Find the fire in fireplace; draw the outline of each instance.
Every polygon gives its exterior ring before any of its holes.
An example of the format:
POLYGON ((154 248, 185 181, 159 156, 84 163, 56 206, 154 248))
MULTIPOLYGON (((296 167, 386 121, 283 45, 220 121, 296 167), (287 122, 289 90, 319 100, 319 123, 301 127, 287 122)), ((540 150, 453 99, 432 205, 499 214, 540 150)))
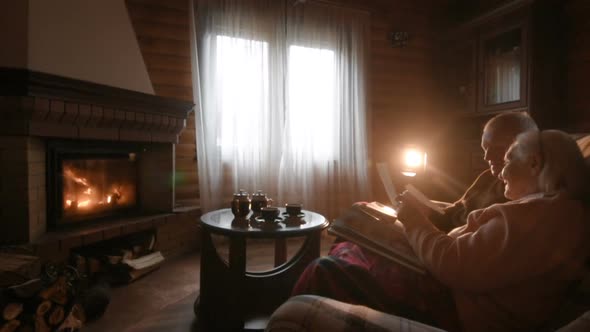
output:
POLYGON ((132 152, 128 158, 94 159, 88 159, 66 160, 62 161, 62 183, 63 191, 62 198, 64 219, 76 219, 80 217, 109 214, 113 211, 120 209, 127 209, 136 205, 137 201, 136 192, 136 177, 135 156, 132 152))
POLYGON ((131 146, 99 145, 95 142, 88 143, 70 142, 51 143, 48 149, 48 199, 49 225, 58 227, 79 222, 126 214, 135 211, 139 203, 138 190, 138 149, 131 146))

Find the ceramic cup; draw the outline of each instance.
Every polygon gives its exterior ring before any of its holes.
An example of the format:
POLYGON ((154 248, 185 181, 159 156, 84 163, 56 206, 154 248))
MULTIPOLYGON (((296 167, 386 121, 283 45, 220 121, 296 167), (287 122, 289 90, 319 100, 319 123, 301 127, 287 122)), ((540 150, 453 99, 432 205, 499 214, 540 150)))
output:
POLYGON ((279 216, 280 212, 280 210, 276 207, 262 207, 261 210, 261 215, 264 220, 269 221, 273 221, 279 216))
POLYGON ((287 203, 286 205, 285 203, 286 213, 292 216, 296 216, 302 213, 302 204, 294 203, 287 203))

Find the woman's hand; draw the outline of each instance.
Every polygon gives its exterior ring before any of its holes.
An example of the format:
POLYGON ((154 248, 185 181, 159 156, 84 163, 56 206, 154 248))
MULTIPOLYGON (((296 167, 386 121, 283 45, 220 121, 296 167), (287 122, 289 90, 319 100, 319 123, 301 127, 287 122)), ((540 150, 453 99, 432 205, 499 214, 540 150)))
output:
POLYGON ((396 199, 399 203, 397 211, 397 219, 405 225, 411 223, 415 223, 419 219, 422 221, 428 221, 428 217, 431 213, 430 208, 421 203, 407 191, 405 191, 396 197, 396 199))

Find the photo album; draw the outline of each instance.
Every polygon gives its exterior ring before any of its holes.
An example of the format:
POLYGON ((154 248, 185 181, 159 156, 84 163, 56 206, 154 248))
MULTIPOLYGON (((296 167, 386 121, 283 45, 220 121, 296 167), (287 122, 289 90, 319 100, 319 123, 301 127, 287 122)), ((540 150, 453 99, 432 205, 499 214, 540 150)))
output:
MULTIPOLYGON (((361 203, 355 204, 339 218, 332 223, 328 231, 331 234, 352 242, 364 248, 382 256, 418 273, 425 273, 425 268, 412 249, 405 236, 404 227, 397 219, 397 208, 399 204, 396 200, 397 193, 386 164, 377 162, 377 170, 391 204, 387 205, 379 202, 361 203)), ((432 202, 411 184, 406 186, 406 190, 418 200, 435 211, 443 213, 441 208, 432 202)))

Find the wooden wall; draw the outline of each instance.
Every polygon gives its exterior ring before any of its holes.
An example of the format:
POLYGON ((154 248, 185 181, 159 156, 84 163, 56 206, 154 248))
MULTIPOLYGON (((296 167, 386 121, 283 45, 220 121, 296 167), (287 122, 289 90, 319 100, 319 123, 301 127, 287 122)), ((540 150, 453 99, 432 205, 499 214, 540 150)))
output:
MULTIPOLYGON (((590 132, 590 100, 588 96, 590 88, 590 2, 586 0, 571 0, 566 3, 565 13, 567 25, 567 32, 565 37, 567 41, 566 53, 567 69, 566 83, 567 87, 566 92, 568 127, 571 131, 577 131, 590 132)), ((563 112, 565 117, 567 112, 563 112)))
MULTIPOLYGON (((445 119, 440 106, 441 98, 435 79, 437 57, 436 42, 441 22, 439 12, 442 1, 387 1, 385 5, 373 7, 371 20, 370 92, 370 134, 371 160, 370 167, 373 172, 375 162, 389 162, 391 166, 396 164, 399 158, 401 148, 408 144, 413 144, 422 146, 430 151, 429 160, 436 163, 436 151, 443 151, 441 139, 445 131, 445 119), (392 47, 388 36, 394 31, 408 31, 409 40, 406 46, 399 48, 392 47)), ((378 199, 385 199, 383 187, 379 180, 373 177, 373 191, 378 199)), ((393 178, 399 184, 403 184, 404 178, 393 178)), ((394 176, 400 173, 394 168, 394 176)))
MULTIPOLYGON (((189 16, 189 0, 126 0, 128 10, 151 81, 156 95, 193 101, 192 87, 189 16)), ((199 195, 198 190, 198 180, 196 158, 194 113, 190 114, 186 127, 180 136, 179 143, 175 146, 176 166, 176 204, 182 206, 198 204, 199 195)))

